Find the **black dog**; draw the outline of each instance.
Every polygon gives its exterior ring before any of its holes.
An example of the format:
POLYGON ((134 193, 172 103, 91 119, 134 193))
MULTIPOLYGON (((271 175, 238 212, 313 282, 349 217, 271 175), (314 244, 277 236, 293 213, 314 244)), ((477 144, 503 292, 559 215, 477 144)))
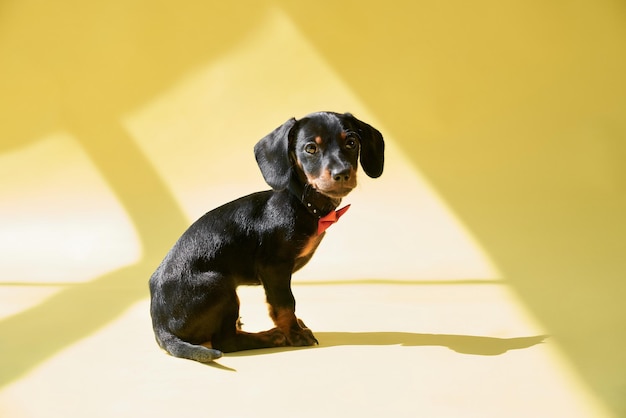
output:
POLYGON ((223 352, 282 346, 307 346, 318 343, 313 334, 295 315, 295 302, 291 289, 291 275, 309 261, 324 235, 324 229, 335 221, 345 210, 335 211, 340 202, 356 185, 357 158, 368 176, 375 178, 383 174, 384 142, 380 131, 348 114, 318 112, 299 120, 292 118, 257 143, 254 148, 255 156, 264 178, 273 190, 255 193, 241 198, 210 211, 193 224, 182 236, 170 251, 150 279, 151 313, 156 340, 162 348, 174 356, 205 362, 221 357, 223 352), (263 284, 271 317, 277 327, 265 332, 248 333, 241 330, 239 320, 239 300, 235 289, 240 285, 256 285, 263 284))

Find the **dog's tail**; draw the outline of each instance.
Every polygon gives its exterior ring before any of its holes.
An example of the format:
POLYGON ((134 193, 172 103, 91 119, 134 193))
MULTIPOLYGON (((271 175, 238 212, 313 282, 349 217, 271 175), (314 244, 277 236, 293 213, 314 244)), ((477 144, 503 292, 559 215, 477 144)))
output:
POLYGON ((166 331, 162 330, 156 333, 156 339, 160 346, 172 356, 193 360, 204 363, 210 362, 223 356, 223 353, 218 350, 200 345, 196 345, 182 340, 176 336, 166 331))

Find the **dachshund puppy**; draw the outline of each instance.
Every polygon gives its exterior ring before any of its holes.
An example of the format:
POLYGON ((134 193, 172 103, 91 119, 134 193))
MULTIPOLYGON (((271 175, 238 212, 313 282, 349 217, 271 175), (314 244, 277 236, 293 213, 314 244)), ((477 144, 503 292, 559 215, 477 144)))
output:
POLYGON ((291 289, 291 275, 309 261, 325 234, 324 230, 341 216, 347 208, 336 211, 341 199, 355 188, 358 159, 368 177, 376 178, 382 174, 384 159, 384 140, 379 131, 348 113, 318 112, 297 120, 292 118, 259 141, 254 148, 257 163, 265 180, 273 189, 243 197, 210 211, 192 224, 171 249, 150 279, 151 313, 156 340, 161 347, 173 356, 206 362, 219 358, 225 352, 283 346, 310 346, 318 343, 313 334, 295 314, 295 301, 291 289), (240 285, 263 285, 275 328, 259 333, 243 332, 239 322, 239 300, 235 289, 240 285))

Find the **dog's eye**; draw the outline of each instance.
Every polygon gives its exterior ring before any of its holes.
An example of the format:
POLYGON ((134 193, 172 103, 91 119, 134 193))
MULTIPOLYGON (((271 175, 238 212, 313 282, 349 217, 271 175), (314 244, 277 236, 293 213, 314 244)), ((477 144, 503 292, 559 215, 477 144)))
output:
POLYGON ((310 154, 314 154, 316 153, 318 149, 317 145, 313 143, 308 143, 310 144, 306 144, 304 148, 305 152, 309 153, 310 154))
POLYGON ((358 144, 356 139, 350 137, 346 139, 345 146, 348 149, 354 149, 357 147, 357 143, 358 144))

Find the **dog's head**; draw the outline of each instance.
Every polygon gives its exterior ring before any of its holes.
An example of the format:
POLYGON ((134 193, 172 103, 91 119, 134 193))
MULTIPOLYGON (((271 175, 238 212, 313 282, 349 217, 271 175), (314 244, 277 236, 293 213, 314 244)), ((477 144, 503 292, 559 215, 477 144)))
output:
POLYGON ((356 175, 359 159, 366 174, 374 179, 382 174, 384 162, 384 142, 381 133, 371 126, 357 119, 349 113, 341 114, 330 112, 317 112, 298 120, 292 118, 257 143, 254 149, 257 161, 266 182, 275 190, 287 189, 293 171, 319 192, 331 198, 341 198, 348 194, 356 185, 356 175))

